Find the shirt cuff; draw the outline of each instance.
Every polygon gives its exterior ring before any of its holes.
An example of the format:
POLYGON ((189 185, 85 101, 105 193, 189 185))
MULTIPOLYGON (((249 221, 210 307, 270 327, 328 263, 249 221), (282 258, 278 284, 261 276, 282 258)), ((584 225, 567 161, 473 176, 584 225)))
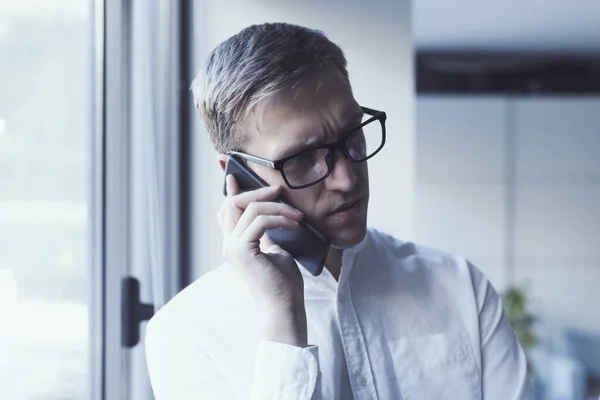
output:
POLYGON ((271 399, 301 400, 316 399, 315 392, 318 383, 319 375, 318 346, 309 346, 305 348, 267 341, 261 341, 257 349, 254 376, 252 387, 252 399, 262 400, 271 399))

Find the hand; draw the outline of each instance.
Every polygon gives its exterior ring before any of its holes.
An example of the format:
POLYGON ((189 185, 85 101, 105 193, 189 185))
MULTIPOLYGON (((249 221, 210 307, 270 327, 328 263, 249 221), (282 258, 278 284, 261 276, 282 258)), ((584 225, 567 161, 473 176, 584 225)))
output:
POLYGON ((270 316, 282 317, 292 312, 304 312, 304 288, 302 276, 293 257, 274 243, 264 232, 269 229, 279 228, 288 229, 297 229, 303 216, 301 212, 286 204, 272 201, 281 194, 282 186, 272 186, 242 193, 234 177, 228 174, 226 181, 228 194, 218 214, 218 218, 224 237, 223 256, 237 271, 248 286, 259 304, 270 316))

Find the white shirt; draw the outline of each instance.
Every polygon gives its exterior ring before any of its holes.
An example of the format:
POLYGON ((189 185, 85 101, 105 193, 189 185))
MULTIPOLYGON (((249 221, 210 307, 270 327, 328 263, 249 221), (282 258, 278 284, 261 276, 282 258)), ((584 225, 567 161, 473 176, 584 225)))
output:
POLYGON ((235 271, 227 264, 209 272, 180 293, 154 316, 147 327, 146 351, 150 377, 157 400, 311 399, 456 400, 493 400, 534 399, 527 376, 525 356, 504 314, 499 296, 480 271, 463 259, 410 243, 370 230, 364 240, 353 248, 344 251, 339 284, 326 269, 317 278, 300 268, 304 276, 309 347, 303 348, 259 340, 261 318, 252 296, 235 271))

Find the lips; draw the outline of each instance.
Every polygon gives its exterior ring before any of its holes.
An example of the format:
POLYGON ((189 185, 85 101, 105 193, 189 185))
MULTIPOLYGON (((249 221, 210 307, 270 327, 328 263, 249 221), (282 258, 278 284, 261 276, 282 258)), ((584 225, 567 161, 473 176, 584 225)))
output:
POLYGON ((352 201, 346 202, 341 205, 337 207, 329 213, 330 215, 349 210, 362 200, 362 198, 360 198, 352 201))

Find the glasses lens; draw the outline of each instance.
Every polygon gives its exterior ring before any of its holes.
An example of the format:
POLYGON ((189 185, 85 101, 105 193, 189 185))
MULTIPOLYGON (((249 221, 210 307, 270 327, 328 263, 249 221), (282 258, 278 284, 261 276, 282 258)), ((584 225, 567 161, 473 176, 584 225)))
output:
POLYGON ((327 175, 328 171, 328 162, 327 158, 329 153, 327 149, 318 149, 302 153, 301 153, 287 161, 283 166, 283 172, 287 180, 291 186, 301 186, 310 184, 317 181, 327 175))
MULTIPOLYGON (((370 157, 380 149, 383 142, 383 128, 379 120, 374 120, 352 134, 346 141, 346 149, 354 161, 362 161, 370 157)), ((366 115, 362 118, 364 123, 372 116, 366 115)))

